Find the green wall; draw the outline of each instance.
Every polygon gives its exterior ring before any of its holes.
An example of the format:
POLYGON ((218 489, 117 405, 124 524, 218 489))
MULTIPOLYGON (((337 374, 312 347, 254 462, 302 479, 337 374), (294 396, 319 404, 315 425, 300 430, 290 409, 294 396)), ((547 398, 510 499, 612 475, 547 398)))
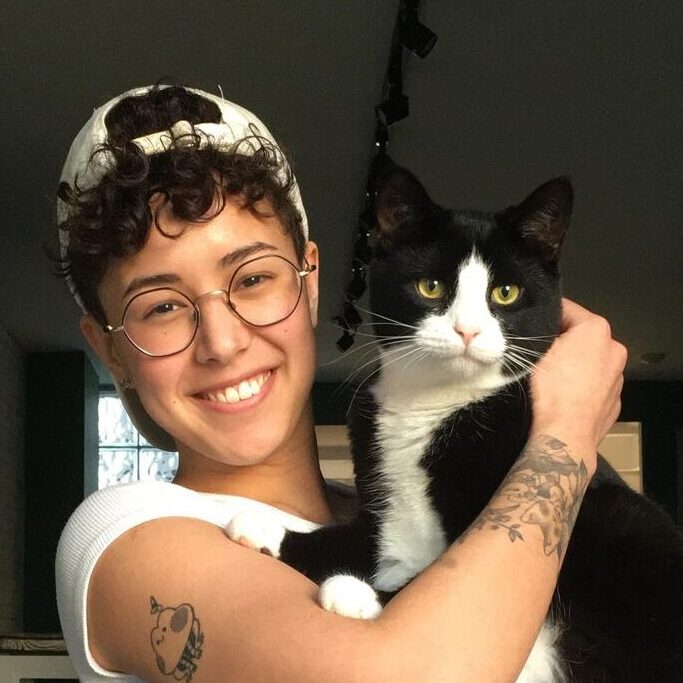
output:
POLYGON ((622 409, 620 420, 641 422, 642 428, 643 479, 645 494, 659 502, 676 521, 683 527, 683 381, 668 382, 658 381, 630 381, 625 383, 622 398, 622 409))
POLYGON ((29 353, 26 364, 26 454, 25 481, 26 491, 24 589, 24 631, 45 633, 60 631, 55 600, 54 558, 59 535, 69 516, 83 498, 87 466, 89 479, 97 468, 97 412, 98 378, 85 354, 81 352, 29 353))

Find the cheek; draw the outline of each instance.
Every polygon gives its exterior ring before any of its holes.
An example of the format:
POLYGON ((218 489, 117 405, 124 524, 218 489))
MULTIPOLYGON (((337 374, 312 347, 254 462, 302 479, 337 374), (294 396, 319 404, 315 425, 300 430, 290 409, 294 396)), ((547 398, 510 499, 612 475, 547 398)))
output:
POLYGON ((263 338, 268 343, 279 349, 286 357, 288 363, 297 366, 299 372, 308 374, 303 366, 310 366, 312 373, 315 369, 315 358, 316 352, 315 331, 309 315, 307 311, 301 315, 293 316, 276 327, 264 330, 263 338))
POLYGON ((134 383, 142 400, 151 397, 158 403, 168 402, 175 394, 168 389, 176 386, 183 370, 182 354, 166 358, 159 358, 139 357, 135 365, 134 383))

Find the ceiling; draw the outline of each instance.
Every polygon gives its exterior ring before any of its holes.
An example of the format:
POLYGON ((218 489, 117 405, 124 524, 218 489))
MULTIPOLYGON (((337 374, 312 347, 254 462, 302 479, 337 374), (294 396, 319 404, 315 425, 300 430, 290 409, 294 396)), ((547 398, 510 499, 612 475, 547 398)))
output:
MULTIPOLYGON (((432 53, 424 61, 410 55, 405 62, 405 88, 411 99, 411 116, 391 128, 390 153, 417 174, 437 201, 452 208, 499 209, 521 199, 540 183, 558 174, 570 174, 576 189, 575 213, 562 259, 566 294, 610 319, 615 335, 630 348, 628 378, 683 380, 683 182, 683 40, 683 4, 679 0, 587 2, 453 2, 449 0, 422 0, 421 19, 440 37, 432 53), (643 364, 642 354, 667 354, 659 364, 643 364)), ((43 248, 54 243, 54 194, 62 162, 72 138, 95 106, 126 89, 163 78, 217 92, 257 112, 292 153, 312 229, 323 256, 319 380, 346 378, 360 353, 339 354, 331 318, 339 312, 373 138, 373 107, 378 103, 398 0, 321 0, 226 2, 120 1, 113 3, 66 0, 52 3, 5 0, 0 31, 0 64, 5 85, 0 105, 3 130, 0 273, 0 323, 26 351, 84 349, 77 327, 78 313, 63 284, 55 279, 43 248)))

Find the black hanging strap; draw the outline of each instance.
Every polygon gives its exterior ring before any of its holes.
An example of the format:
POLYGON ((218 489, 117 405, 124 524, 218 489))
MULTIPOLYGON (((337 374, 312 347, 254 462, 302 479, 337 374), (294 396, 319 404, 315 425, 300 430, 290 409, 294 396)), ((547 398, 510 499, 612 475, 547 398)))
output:
POLYGON ((436 34, 419 22, 417 11, 420 0, 400 0, 382 92, 382 100, 375 108, 375 130, 374 143, 375 153, 369 167, 366 179, 364 204, 358 218, 357 229, 351 264, 351 277, 345 291, 345 298, 341 313, 333 319, 344 330, 336 345, 343 353, 353 344, 355 332, 362 319, 354 304, 365 293, 367 271, 372 255, 369 239, 375 220, 375 199, 378 176, 390 161, 387 153, 390 126, 408 117, 409 113, 409 99, 403 91, 403 50, 408 49, 422 59, 430 52, 437 39, 436 34))

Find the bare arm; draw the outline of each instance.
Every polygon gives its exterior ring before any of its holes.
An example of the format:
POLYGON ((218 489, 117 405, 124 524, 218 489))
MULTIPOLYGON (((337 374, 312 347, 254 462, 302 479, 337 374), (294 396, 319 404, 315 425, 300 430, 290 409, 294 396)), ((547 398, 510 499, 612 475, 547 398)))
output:
POLYGON ((193 659, 195 683, 220 681, 301 683, 385 681, 390 682, 513 681, 522 667, 547 610, 576 511, 595 464, 595 447, 618 413, 620 379, 625 357, 622 347, 612 341, 603 321, 570 303, 559 352, 550 354, 533 382, 535 420, 531 438, 515 467, 470 531, 396 597, 377 620, 369 622, 346 619, 323 611, 316 603, 317 587, 282 563, 227 542, 220 529, 194 519, 164 519, 146 523, 124 534, 102 555, 93 575, 88 599, 91 645, 100 664, 134 674, 151 683, 176 680, 160 666, 152 635, 159 617, 150 610, 150 597, 163 606, 190 605, 202 636, 201 654, 193 659), (531 519, 522 504, 506 512, 508 529, 492 523, 501 507, 511 508, 521 484, 548 467, 548 462, 558 463, 559 509, 563 522, 556 540, 543 525, 531 519), (509 529, 516 529, 523 538, 511 539, 509 529))

